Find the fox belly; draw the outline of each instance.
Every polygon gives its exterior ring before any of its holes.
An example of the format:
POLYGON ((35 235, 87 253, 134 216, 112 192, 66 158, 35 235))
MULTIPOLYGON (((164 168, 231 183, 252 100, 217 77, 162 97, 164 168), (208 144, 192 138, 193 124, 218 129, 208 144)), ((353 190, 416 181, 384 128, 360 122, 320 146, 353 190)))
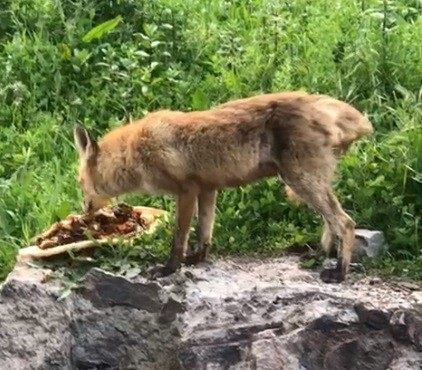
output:
POLYGON ((214 170, 207 173, 195 174, 190 175, 188 179, 197 182, 200 187, 206 189, 219 189, 237 187, 252 183, 266 177, 276 176, 278 172, 275 163, 268 162, 266 163, 260 163, 249 168, 242 167, 240 171, 228 171, 223 167, 214 170))
POLYGON ((227 187, 235 187, 247 184, 258 180, 265 177, 275 176, 278 173, 276 164, 273 158, 272 135, 261 128, 247 137, 240 138, 235 132, 232 137, 222 139, 218 135, 214 138, 208 138, 216 144, 212 147, 208 146, 197 147, 188 151, 187 159, 188 165, 186 169, 187 180, 196 182, 201 187, 208 189, 221 189, 227 187))

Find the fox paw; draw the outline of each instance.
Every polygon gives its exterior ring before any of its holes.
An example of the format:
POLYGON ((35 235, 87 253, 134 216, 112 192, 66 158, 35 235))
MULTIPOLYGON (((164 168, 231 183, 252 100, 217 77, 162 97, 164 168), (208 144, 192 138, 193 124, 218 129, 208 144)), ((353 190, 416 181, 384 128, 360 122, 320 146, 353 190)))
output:
POLYGON ((339 283, 345 280, 345 270, 343 267, 342 259, 340 257, 336 262, 336 263, 335 267, 327 267, 322 270, 320 274, 320 277, 323 282, 328 283, 339 283))
POLYGON ((186 255, 183 262, 187 265, 195 265, 202 262, 207 262, 208 259, 207 256, 206 250, 196 250, 198 251, 194 251, 186 255))
POLYGON ((346 272, 347 270, 344 265, 342 257, 339 257, 335 262, 335 266, 331 263, 323 269, 320 273, 320 277, 323 282, 328 283, 340 283, 345 280, 346 272))
POLYGON ((209 262, 209 256, 208 252, 209 248, 209 244, 208 243, 206 244, 198 244, 191 248, 191 249, 189 253, 185 255, 183 262, 187 265, 195 265, 202 262, 209 262))
POLYGON ((339 283, 343 281, 344 281, 344 275, 339 269, 335 268, 324 268, 320 273, 320 277, 323 282, 328 283, 339 283))

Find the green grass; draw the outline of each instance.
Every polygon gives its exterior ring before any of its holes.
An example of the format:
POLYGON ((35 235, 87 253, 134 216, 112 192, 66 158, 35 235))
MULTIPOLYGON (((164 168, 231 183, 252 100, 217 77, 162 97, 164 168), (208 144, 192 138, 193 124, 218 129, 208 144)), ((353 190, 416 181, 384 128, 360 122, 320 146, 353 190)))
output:
MULTIPOLYGON (((227 100, 266 92, 296 89, 328 94, 352 103, 369 115, 377 131, 374 136, 357 144, 341 163, 335 187, 344 207, 360 225, 383 230, 390 246, 389 253, 371 265, 387 273, 422 279, 421 224, 422 187, 422 88, 422 4, 420 0, 335 0, 299 0, 295 1, 263 0, 230 0, 225 1, 175 0, 144 1, 140 0, 99 1, 77 0, 6 0, 0 11, 0 280, 13 266, 17 249, 28 244, 31 237, 72 211, 79 211, 80 193, 75 179, 77 158, 72 141, 72 127, 79 121, 99 135, 129 119, 159 108, 186 109, 202 109, 227 100), (108 30, 92 28, 114 19, 108 30)), ((257 184, 223 192, 219 196, 214 252, 221 254, 275 254, 292 245, 318 241, 321 220, 305 207, 297 208, 287 203, 275 178, 257 184)), ((97 252, 92 263, 114 270, 129 270, 146 261, 162 260, 166 255, 171 226, 169 222, 154 238, 140 241, 134 248, 117 247, 97 252)), ((168 198, 131 197, 127 201, 173 209, 173 201, 168 198)))

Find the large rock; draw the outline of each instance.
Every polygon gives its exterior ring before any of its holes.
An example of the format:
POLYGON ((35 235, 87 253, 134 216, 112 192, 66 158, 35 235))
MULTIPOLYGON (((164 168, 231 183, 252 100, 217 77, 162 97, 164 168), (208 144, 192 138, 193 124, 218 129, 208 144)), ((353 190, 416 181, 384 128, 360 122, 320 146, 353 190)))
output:
POLYGON ((299 269, 295 256, 266 261, 228 260, 209 265, 185 268, 170 277, 152 281, 139 277, 130 281, 95 268, 88 273, 82 287, 62 300, 58 300, 60 289, 57 281, 45 281, 43 271, 19 265, 4 285, 0 294, 0 369, 194 369, 401 369, 422 369, 422 325, 420 308, 417 304, 418 286, 411 288, 385 283, 380 280, 356 276, 339 285, 325 284, 319 280, 318 273, 299 269))

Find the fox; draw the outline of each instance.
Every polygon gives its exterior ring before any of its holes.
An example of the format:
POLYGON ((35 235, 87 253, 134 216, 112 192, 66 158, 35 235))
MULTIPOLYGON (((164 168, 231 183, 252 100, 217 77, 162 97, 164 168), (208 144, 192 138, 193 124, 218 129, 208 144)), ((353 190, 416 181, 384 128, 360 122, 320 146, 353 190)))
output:
POLYGON ((335 268, 321 270, 320 277, 325 282, 342 282, 349 270, 354 244, 355 222, 343 209, 332 188, 333 178, 338 161, 355 141, 374 132, 373 126, 367 117, 350 104, 326 95, 295 91, 287 91, 260 95, 232 100, 205 110, 190 111, 158 110, 147 114, 142 118, 122 125, 109 131, 97 141, 87 129, 78 124, 74 128, 74 140, 79 156, 79 167, 77 179, 82 191, 84 213, 91 214, 105 206, 115 197, 129 193, 174 196, 176 205, 175 222, 169 257, 164 265, 156 265, 151 272, 154 278, 172 274, 184 263, 197 263, 208 260, 214 228, 217 193, 222 190, 241 186, 271 177, 278 177, 284 184, 289 198, 305 203, 312 208, 323 218, 323 230, 320 245, 327 255, 333 252, 337 239, 339 243, 335 268), (192 253, 188 253, 189 232, 194 214, 197 218, 197 241, 192 253))

